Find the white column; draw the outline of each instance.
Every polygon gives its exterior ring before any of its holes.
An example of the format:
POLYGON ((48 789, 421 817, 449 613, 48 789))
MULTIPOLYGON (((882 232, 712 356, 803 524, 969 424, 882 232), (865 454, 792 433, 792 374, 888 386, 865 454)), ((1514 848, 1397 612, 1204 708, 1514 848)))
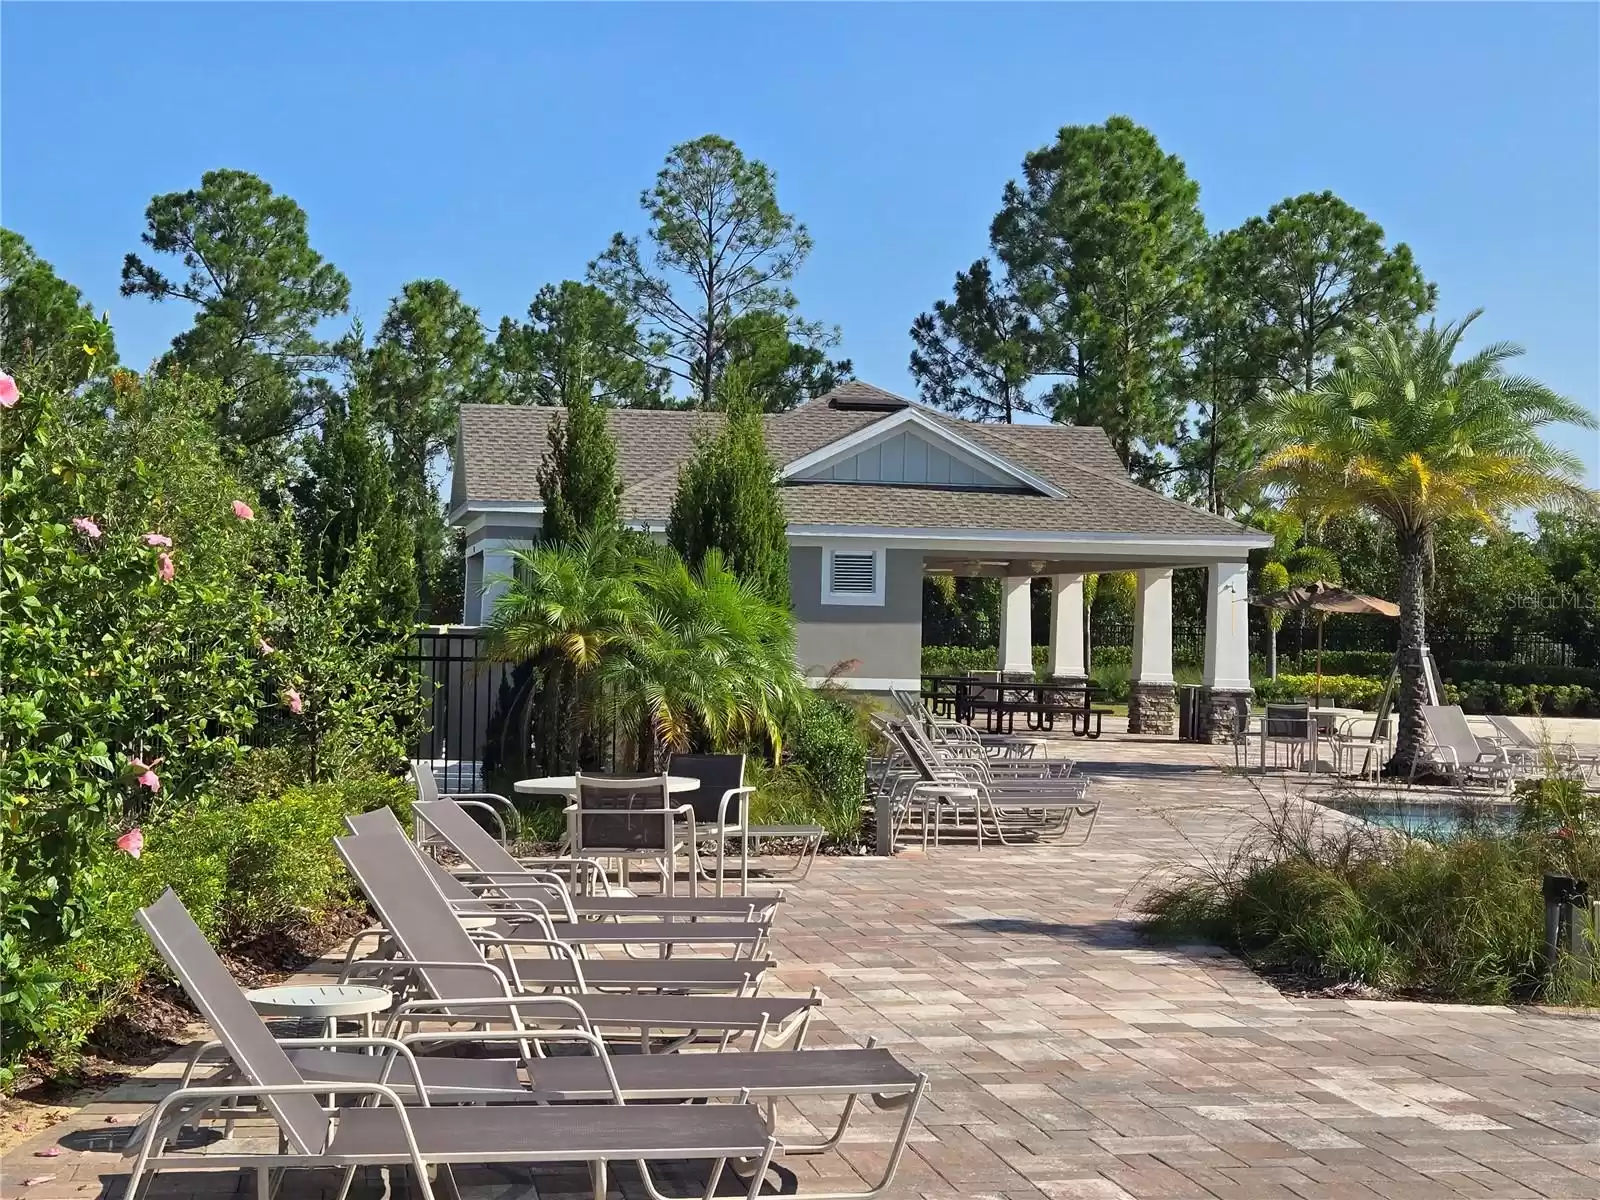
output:
POLYGON ((1249 690, 1251 686, 1248 651, 1248 596, 1246 563, 1212 563, 1207 574, 1207 615, 1203 683, 1205 687, 1217 690, 1249 690))
POLYGON ((1002 673, 1031 675, 1033 671, 1031 637, 1031 579, 1027 577, 1007 577, 1000 580, 1002 589, 999 640, 998 668, 1002 673))
POLYGON ((508 549, 496 549, 483 552, 482 590, 480 613, 480 623, 486 623, 493 613, 495 602, 509 589, 508 576, 512 573, 514 561, 508 549))
POLYGON ((1084 646, 1083 593, 1083 576, 1079 574, 1054 576, 1052 583, 1048 675, 1053 676, 1081 678, 1087 675, 1084 646))
POLYGON ((1142 569, 1136 572, 1135 623, 1131 665, 1133 682, 1172 684, 1172 569, 1142 569))

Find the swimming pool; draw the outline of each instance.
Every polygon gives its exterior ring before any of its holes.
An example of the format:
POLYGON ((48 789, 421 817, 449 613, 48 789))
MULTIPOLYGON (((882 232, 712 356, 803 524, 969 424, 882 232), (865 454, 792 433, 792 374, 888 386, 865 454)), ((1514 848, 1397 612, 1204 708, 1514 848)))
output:
POLYGON ((1323 806, 1357 818, 1369 824, 1399 830, 1408 834, 1433 840, 1446 840, 1470 832, 1503 832, 1515 828, 1518 808, 1512 804, 1490 802, 1369 800, 1363 799, 1325 799, 1318 801, 1323 806))

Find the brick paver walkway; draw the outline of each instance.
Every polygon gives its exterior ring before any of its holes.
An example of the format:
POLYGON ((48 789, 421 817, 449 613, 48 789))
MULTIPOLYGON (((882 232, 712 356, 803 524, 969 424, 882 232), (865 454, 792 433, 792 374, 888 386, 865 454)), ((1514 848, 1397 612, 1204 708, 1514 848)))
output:
MULTIPOLYGON (((785 907, 775 954, 785 965, 776 991, 822 986, 832 1022, 813 1041, 878 1040, 934 1078, 893 1199, 1052 1197, 1064 1200, 1431 1200, 1452 1197, 1600 1197, 1600 1018, 1535 1010, 1285 998, 1229 956, 1210 948, 1151 948, 1135 936, 1127 899, 1157 870, 1241 829, 1260 800, 1202 749, 1110 738, 1074 744, 1105 805, 1099 826, 1085 847, 950 848, 896 859, 825 860, 785 907)), ((50 1161, 28 1157, 43 1141, 19 1148, 4 1163, 7 1196, 25 1173, 56 1176, 25 1191, 30 1200, 79 1200, 121 1183, 104 1114, 135 1111, 164 1085, 156 1078, 131 1082, 50 1135, 69 1149, 50 1161)), ((859 1186, 882 1166, 895 1116, 866 1109, 841 1153, 786 1161, 807 1191, 859 1186)), ((467 1200, 582 1196, 582 1179, 569 1173, 529 1186, 525 1172, 462 1173, 467 1200)), ((829 1125, 835 1104, 809 1100, 782 1110, 782 1131, 808 1134, 829 1125)), ((201 1186, 193 1176, 158 1181, 157 1197, 249 1186, 228 1174, 201 1186)), ((335 1181, 320 1174, 291 1177, 282 1200, 319 1200, 335 1181)), ((642 1195, 620 1170, 613 1195, 642 1195)), ((384 1184, 374 1172, 357 1195, 373 1197, 384 1184)))

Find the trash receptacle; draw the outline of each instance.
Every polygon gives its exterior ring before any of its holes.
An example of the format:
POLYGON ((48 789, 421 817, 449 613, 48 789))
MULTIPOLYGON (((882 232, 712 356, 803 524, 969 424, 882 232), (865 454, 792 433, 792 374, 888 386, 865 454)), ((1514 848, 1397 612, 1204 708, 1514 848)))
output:
POLYGON ((1200 694, 1202 689, 1196 685, 1181 685, 1176 688, 1177 710, 1177 733, 1179 741, 1188 742, 1197 742, 1201 740, 1200 719, 1201 707, 1200 694))

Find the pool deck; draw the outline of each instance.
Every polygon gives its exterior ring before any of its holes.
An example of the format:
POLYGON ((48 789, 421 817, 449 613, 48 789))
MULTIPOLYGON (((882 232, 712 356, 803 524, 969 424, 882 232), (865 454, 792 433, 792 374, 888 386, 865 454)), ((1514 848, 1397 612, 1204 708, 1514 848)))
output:
MULTIPOLYGON (((1168 868, 1212 852, 1246 829, 1266 797, 1282 797, 1300 786, 1277 776, 1243 779, 1222 769, 1233 752, 1119 735, 1061 745, 1094 781, 1104 812, 1087 846, 951 848, 893 858, 823 859, 781 912, 774 954, 784 965, 773 992, 823 988, 828 1018, 813 1043, 878 1040, 934 1080, 890 1200, 1445 1200, 1452 1197, 1600 1199, 1600 1015, 1547 1010, 1285 997, 1232 957, 1212 947, 1151 947, 1136 935, 1132 899, 1168 868)), ((152 1069, 4 1158, 5 1195, 50 1200, 119 1194, 126 1175, 107 1116, 141 1112, 176 1075, 171 1062, 152 1069), (59 1158, 31 1157, 52 1142, 65 1148, 59 1158), (19 1191, 21 1177, 48 1174, 55 1178, 19 1191)), ((841 1153, 786 1161, 799 1177, 799 1194, 859 1186, 883 1165, 896 1115, 864 1107, 841 1153)), ((588 1195, 583 1172, 473 1171, 459 1172, 466 1200, 571 1200, 588 1195)), ((253 1187, 236 1174, 162 1176, 153 1195, 198 1199, 253 1187)), ((836 1103, 806 1100, 780 1106, 780 1132, 809 1135, 826 1125, 836 1103)), ((321 1200, 335 1191, 336 1172, 291 1175, 279 1200, 321 1200)), ((361 1200, 415 1189, 370 1171, 356 1185, 361 1200)), ((616 1170, 612 1196, 644 1195, 631 1170, 616 1170)))

